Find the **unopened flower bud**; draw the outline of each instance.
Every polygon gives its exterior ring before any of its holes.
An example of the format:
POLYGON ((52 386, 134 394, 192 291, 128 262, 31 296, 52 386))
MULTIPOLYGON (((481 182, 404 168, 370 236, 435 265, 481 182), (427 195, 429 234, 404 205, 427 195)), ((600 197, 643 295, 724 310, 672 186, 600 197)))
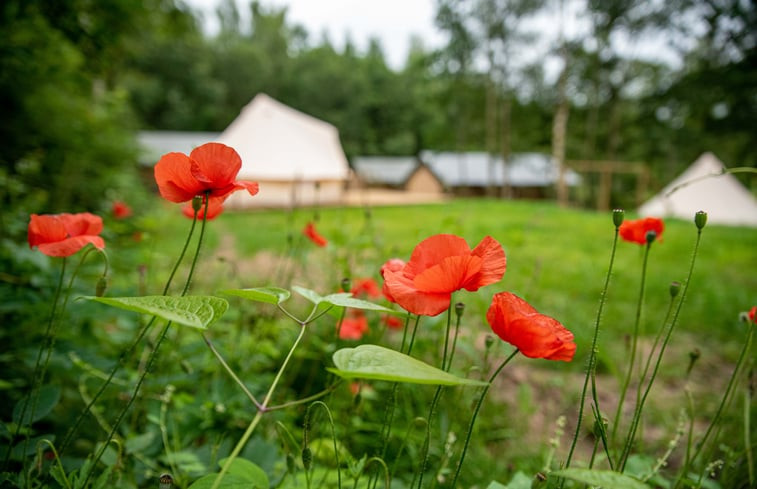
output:
POLYGON ((201 196, 194 196, 192 200, 192 208, 195 212, 196 213, 200 211, 202 207, 203 201, 203 197, 201 196))
POLYGON ((689 374, 692 370, 696 361, 700 358, 701 354, 701 351, 697 348, 695 348, 695 349, 689 352, 689 364, 687 368, 686 375, 688 376, 689 374))
POLYGON ((107 277, 103 275, 98 280, 96 286, 96 290, 95 295, 98 297, 102 297, 104 294, 107 288, 107 277))
POLYGON ((341 280, 341 286, 343 291, 350 291, 351 289, 351 282, 350 278, 346 277, 341 280))
POLYGON ((494 343, 494 337, 491 335, 486 335, 485 340, 485 348, 488 350, 494 343))
POLYGON ((302 449, 301 457, 305 470, 309 470, 311 466, 312 462, 312 452, 309 447, 306 447, 302 449))
POLYGON ((535 489, 548 486, 547 485, 547 477, 544 473, 538 472, 534 477, 531 484, 531 489, 535 489))
POLYGON ((694 221, 697 227, 697 228, 701 230, 706 225, 707 219, 707 213, 703 211, 698 211, 695 215, 694 221))
POLYGON ((654 242, 657 236, 656 232, 652 230, 646 232, 645 238, 647 243, 650 244, 654 242))
POLYGON ((169 489, 173 487, 174 480, 170 473, 164 473, 160 475, 159 480, 159 488, 162 489, 169 489))
POLYGON ((670 285, 669 291, 670 293, 671 298, 675 298, 678 294, 680 291, 681 285, 678 281, 673 281, 670 285))
POLYGON ((614 209, 612 214, 613 220, 615 227, 620 227, 624 220, 624 210, 622 209, 614 209))
POLYGON ((461 302, 457 302, 455 305, 455 312, 458 319, 461 317, 464 312, 465 308, 465 304, 461 302))

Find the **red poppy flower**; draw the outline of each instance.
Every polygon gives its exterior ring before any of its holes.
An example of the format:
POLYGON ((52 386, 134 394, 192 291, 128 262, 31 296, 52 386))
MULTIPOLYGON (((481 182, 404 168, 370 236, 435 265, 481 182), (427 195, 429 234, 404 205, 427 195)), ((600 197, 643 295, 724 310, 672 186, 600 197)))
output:
MULTIPOLYGON (((208 204, 207 219, 208 221, 213 219, 222 213, 223 209, 223 199, 219 198, 211 198, 208 204)), ((194 218, 194 211, 191 202, 182 206, 182 213, 189 218, 194 218)), ((199 210, 197 213, 197 220, 203 220, 205 213, 205 207, 204 198, 199 210)))
POLYGON ((619 228, 620 235, 623 240, 636 243, 643 245, 647 244, 647 233, 653 231, 656 235, 656 240, 660 240, 662 234, 664 229, 664 224, 662 220, 658 218, 649 217, 642 219, 624 221, 619 228))
POLYGON ((130 207, 125 203, 121 201, 117 201, 112 203, 112 210, 113 216, 117 219, 123 219, 132 215, 132 211, 130 207))
POLYGON ((322 236, 316 231, 315 226, 313 222, 308 222, 303 230, 303 234, 308 238, 315 244, 321 247, 325 247, 328 243, 327 239, 322 236))
POLYGON ((44 255, 59 257, 71 256, 91 242, 97 249, 103 249, 105 245, 104 241, 99 235, 104 227, 101 217, 88 213, 69 214, 65 213, 56 215, 42 215, 32 214, 28 228, 28 241, 31 249, 36 246, 44 255))
POLYGON ((751 323, 757 323, 757 306, 753 306, 749 312, 748 313, 748 317, 751 323))
POLYGON ((496 293, 487 312, 487 320, 494 332, 503 340, 515 346, 527 357, 566 361, 572 360, 576 347, 572 333, 556 320, 550 317, 539 313, 527 302, 514 294, 507 292, 496 293))
POLYGON ((373 298, 381 297, 381 291, 378 287, 376 281, 371 278, 359 278, 354 280, 350 293, 355 297, 366 296, 373 298))
POLYGON ((382 320, 386 326, 390 329, 401 329, 404 325, 404 321, 397 317, 392 315, 385 315, 382 320))
POLYGON ((210 197, 225 199, 228 195, 237 190, 246 189, 252 196, 258 192, 258 182, 236 181, 235 179, 241 167, 241 158, 234 149, 220 143, 206 143, 194 149, 189 156, 182 153, 174 152, 163 155, 155 166, 154 174, 161 195, 167 200, 178 203, 189 201, 196 196, 209 193, 210 197))
POLYGON ((393 299, 406 310, 414 314, 434 316, 449 308, 452 292, 462 289, 476 292, 480 287, 500 281, 506 269, 506 258, 502 246, 490 236, 485 237, 472 251, 462 237, 446 234, 439 234, 426 239, 416 246, 410 259, 400 271, 384 270, 385 285, 393 299))
MULTIPOLYGON (((398 272, 404 268, 405 264, 403 260, 396 258, 391 258, 381 266, 380 272, 381 276, 385 279, 385 272, 388 271, 394 272, 398 272)), ((392 296, 385 281, 382 287, 382 293, 390 302, 397 303, 392 296)))
POLYGON ((356 313, 344 318, 342 321, 339 333, 339 338, 347 340, 360 340, 364 334, 368 332, 369 330, 367 318, 358 311, 356 313))

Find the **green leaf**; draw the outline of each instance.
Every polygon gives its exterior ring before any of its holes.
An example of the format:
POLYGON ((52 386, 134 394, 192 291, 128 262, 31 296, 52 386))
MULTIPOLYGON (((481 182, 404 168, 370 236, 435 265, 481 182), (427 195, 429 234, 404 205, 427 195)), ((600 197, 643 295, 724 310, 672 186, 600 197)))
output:
POLYGON ((649 489, 649 486, 635 478, 616 472, 608 470, 601 470, 574 468, 569 468, 556 471, 550 472, 549 476, 561 477, 596 486, 600 486, 604 489, 649 489))
POLYGON ((458 377, 436 368, 414 358, 390 349, 375 345, 361 345, 355 348, 344 348, 334 352, 333 359, 336 369, 330 368, 329 371, 343 378, 361 378, 420 384, 447 385, 465 385, 486 386, 486 382, 458 377))
POLYGON ((406 314, 400 311, 396 311, 374 303, 353 297, 351 293, 338 293, 325 296, 321 298, 321 302, 326 302, 336 306, 347 307, 357 309, 378 311, 383 312, 397 314, 406 314))
POLYGON ((319 304, 323 301, 323 297, 314 291, 300 286, 293 285, 292 289, 299 294, 311 302, 315 304, 319 304))
POLYGON ((46 385, 39 388, 35 396, 31 398, 28 396, 23 397, 14 407, 12 419, 14 423, 20 424, 24 426, 29 425, 43 418, 49 414, 58 403, 60 399, 61 389, 59 385, 46 385), (34 414, 32 415, 33 406, 32 405, 35 401, 34 397, 36 397, 36 406, 34 406, 34 414), (21 417, 24 410, 23 419, 21 417))
MULTIPOLYGON (((265 471, 256 464, 248 460, 239 458, 235 458, 232 462, 228 470, 228 474, 232 474, 240 477, 253 484, 253 487, 257 487, 263 489, 267 489, 269 486, 269 480, 265 471)), ((222 466, 227 462, 227 457, 219 461, 219 466, 222 466)))
POLYGON ((229 295, 237 296, 258 302, 262 302, 277 305, 287 300, 291 295, 289 291, 285 289, 274 287, 258 287, 260 288, 236 289, 232 289, 222 290, 221 293, 229 295))
POLYGON ((195 328, 204 330, 223 316, 228 308, 228 302, 224 299, 211 296, 186 296, 178 297, 162 296, 118 297, 111 298, 90 296, 84 298, 122 309, 156 316, 162 319, 195 328))
MULTIPOLYGON (((226 489, 267 489, 265 488, 259 488, 255 485, 251 485, 250 481, 245 478, 235 474, 226 473, 223 478, 220 486, 226 489)), ((202 477, 190 485, 188 489, 210 489, 213 485, 218 473, 213 473, 202 477)))

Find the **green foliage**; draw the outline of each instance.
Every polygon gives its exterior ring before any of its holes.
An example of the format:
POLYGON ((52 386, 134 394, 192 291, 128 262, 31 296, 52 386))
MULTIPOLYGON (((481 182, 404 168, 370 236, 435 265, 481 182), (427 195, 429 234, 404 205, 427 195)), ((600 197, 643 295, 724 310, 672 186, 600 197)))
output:
POLYGON ((168 321, 198 329, 206 329, 221 318, 228 308, 228 302, 220 298, 209 296, 186 296, 178 297, 156 296, 142 296, 138 297, 84 297, 86 299, 123 309, 152 315, 168 321))
POLYGON ((643 483, 632 477, 614 471, 590 469, 569 468, 556 471, 550 473, 550 477, 561 477, 596 486, 600 486, 610 489, 649 489, 648 485, 643 483))
POLYGON ((329 371, 343 378, 358 378, 420 384, 485 386, 486 382, 457 377, 397 351, 376 345, 362 344, 355 348, 346 348, 336 351, 332 357, 336 368, 330 368, 329 371))

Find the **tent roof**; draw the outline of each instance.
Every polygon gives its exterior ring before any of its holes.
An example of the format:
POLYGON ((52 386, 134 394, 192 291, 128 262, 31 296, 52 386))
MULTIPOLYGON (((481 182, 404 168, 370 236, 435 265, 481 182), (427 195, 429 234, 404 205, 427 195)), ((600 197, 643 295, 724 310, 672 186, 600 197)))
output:
POLYGON ((714 154, 708 152, 703 154, 683 173, 671 182, 657 195, 640 206, 638 210, 639 214, 646 216, 667 217, 675 217, 685 219, 692 219, 697 211, 702 210, 708 213, 708 222, 717 224, 757 226, 757 199, 731 174, 722 174, 724 166, 714 154))
MULTIPOLYGON (((420 154, 422 160, 442 181, 447 187, 484 187, 490 185, 496 185, 500 186, 506 183, 513 187, 546 187, 555 184, 558 178, 558 168, 552 156, 540 153, 518 153, 512 154, 505 165, 501 156, 494 157, 484 152, 469 152, 465 153, 424 151, 420 154)), ((572 170, 568 169, 566 175, 567 185, 574 186, 580 182, 580 176, 572 170)))
POLYGON ((383 184, 400 186, 405 184, 420 163, 415 157, 394 157, 372 156, 362 156, 353 158, 352 164, 355 171, 360 178, 367 183, 372 184, 383 184))
POLYGON ((260 181, 322 181, 347 179, 349 172, 348 162, 340 143, 338 132, 335 126, 287 106, 262 93, 257 95, 219 137, 218 141, 235 148, 242 158, 243 165, 238 175, 239 178, 260 181))
POLYGON ((205 143, 217 140, 219 133, 213 132, 158 131, 157 131, 139 131, 137 135, 137 140, 141 147, 142 151, 140 155, 140 163, 146 166, 152 166, 165 154, 171 152, 179 152, 188 154, 195 148, 205 143))

